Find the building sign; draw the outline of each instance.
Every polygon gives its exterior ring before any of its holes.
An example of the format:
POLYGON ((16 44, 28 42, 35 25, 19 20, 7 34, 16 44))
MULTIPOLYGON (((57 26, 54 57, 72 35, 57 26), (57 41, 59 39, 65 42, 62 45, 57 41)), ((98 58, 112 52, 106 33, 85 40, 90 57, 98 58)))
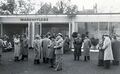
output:
POLYGON ((20 18, 20 21, 48 21, 48 18, 20 18))

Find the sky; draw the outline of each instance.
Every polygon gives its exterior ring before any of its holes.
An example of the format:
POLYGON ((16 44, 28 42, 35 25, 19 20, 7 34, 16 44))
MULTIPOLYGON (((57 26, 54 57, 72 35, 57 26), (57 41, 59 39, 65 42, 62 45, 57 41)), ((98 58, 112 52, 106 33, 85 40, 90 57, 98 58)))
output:
MULTIPOLYGON (((100 12, 105 13, 120 13, 120 0, 71 0, 71 4, 76 4, 78 6, 78 10, 82 10, 84 6, 84 9, 92 9, 95 4, 97 4, 97 5, 98 12, 102 13, 100 12)), ((34 4, 36 11, 37 11, 41 2, 43 2, 41 3, 49 2, 53 5, 57 4, 55 3, 61 0, 29 0, 34 4)), ((4 0, 0 0, 1 1, 6 1, 4 0)), ((66 1, 68 0, 64 0, 62 1, 66 1)), ((15 0, 17 1, 19 0, 15 0)))
MULTIPOLYGON (((76 4, 77 5, 79 10, 82 10, 84 6, 84 9, 92 9, 95 4, 97 4, 98 12, 110 12, 110 13, 114 12, 112 13, 116 12, 114 13, 120 12, 120 0, 71 0, 72 5, 73 4, 76 4)), ((36 7, 36 9, 38 4, 39 6, 40 2, 46 3, 44 2, 51 2, 53 6, 54 5, 55 5, 57 1, 60 1, 58 0, 31 0, 31 2, 32 2, 36 4, 37 4, 36 7)), ((65 1, 66 0, 64 0, 64 1, 65 1)))

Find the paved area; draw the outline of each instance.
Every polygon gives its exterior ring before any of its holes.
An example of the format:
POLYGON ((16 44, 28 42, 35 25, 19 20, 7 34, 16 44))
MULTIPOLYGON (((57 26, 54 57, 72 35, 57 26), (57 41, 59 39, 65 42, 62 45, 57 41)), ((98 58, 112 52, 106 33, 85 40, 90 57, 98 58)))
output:
POLYGON ((34 65, 33 62, 34 55, 33 57, 33 52, 31 49, 29 55, 29 59, 28 61, 20 62, 14 62, 13 59, 13 52, 9 52, 3 53, 2 62, 1 60, 0 69, 0 74, 119 74, 120 72, 120 66, 112 66, 111 69, 107 70, 106 70, 102 67, 98 67, 97 65, 97 61, 98 53, 94 52, 95 53, 91 53, 91 60, 89 62, 85 62, 84 63, 83 58, 82 56, 80 61, 74 61, 73 59, 73 55, 71 54, 65 54, 63 57, 64 61, 63 66, 63 71, 57 71, 59 72, 54 71, 54 69, 49 68, 49 64, 45 64, 41 63, 40 65, 34 65))

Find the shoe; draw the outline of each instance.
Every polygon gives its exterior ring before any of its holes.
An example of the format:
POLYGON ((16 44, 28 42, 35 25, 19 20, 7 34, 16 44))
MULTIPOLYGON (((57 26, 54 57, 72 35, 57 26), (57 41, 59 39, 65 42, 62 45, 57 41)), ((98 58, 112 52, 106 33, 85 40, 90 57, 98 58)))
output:
POLYGON ((54 66, 49 66, 49 68, 54 68, 54 66))
POLYGON ((55 71, 61 71, 62 69, 63 68, 59 69, 55 69, 55 71))

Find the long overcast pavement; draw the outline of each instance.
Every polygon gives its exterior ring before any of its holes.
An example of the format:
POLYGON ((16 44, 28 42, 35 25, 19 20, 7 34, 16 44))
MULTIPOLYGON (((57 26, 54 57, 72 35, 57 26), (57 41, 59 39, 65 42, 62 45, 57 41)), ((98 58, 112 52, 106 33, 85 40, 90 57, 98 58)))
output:
POLYGON ((29 57, 28 61, 21 62, 23 61, 18 62, 14 62, 13 59, 13 54, 14 56, 13 52, 9 52, 3 53, 2 60, 0 64, 0 74, 120 74, 120 66, 111 66, 111 69, 107 70, 102 67, 98 67, 97 65, 98 55, 97 51, 96 53, 93 53, 92 51, 91 56, 91 60, 88 62, 84 62, 83 60, 83 56, 82 56, 80 61, 74 61, 73 58, 73 54, 69 53, 68 54, 64 54, 63 59, 63 70, 61 71, 56 71, 53 69, 49 68, 49 64, 45 64, 41 63, 40 65, 34 65, 33 62, 34 54, 33 56, 33 52, 31 49, 29 52, 29 57))

